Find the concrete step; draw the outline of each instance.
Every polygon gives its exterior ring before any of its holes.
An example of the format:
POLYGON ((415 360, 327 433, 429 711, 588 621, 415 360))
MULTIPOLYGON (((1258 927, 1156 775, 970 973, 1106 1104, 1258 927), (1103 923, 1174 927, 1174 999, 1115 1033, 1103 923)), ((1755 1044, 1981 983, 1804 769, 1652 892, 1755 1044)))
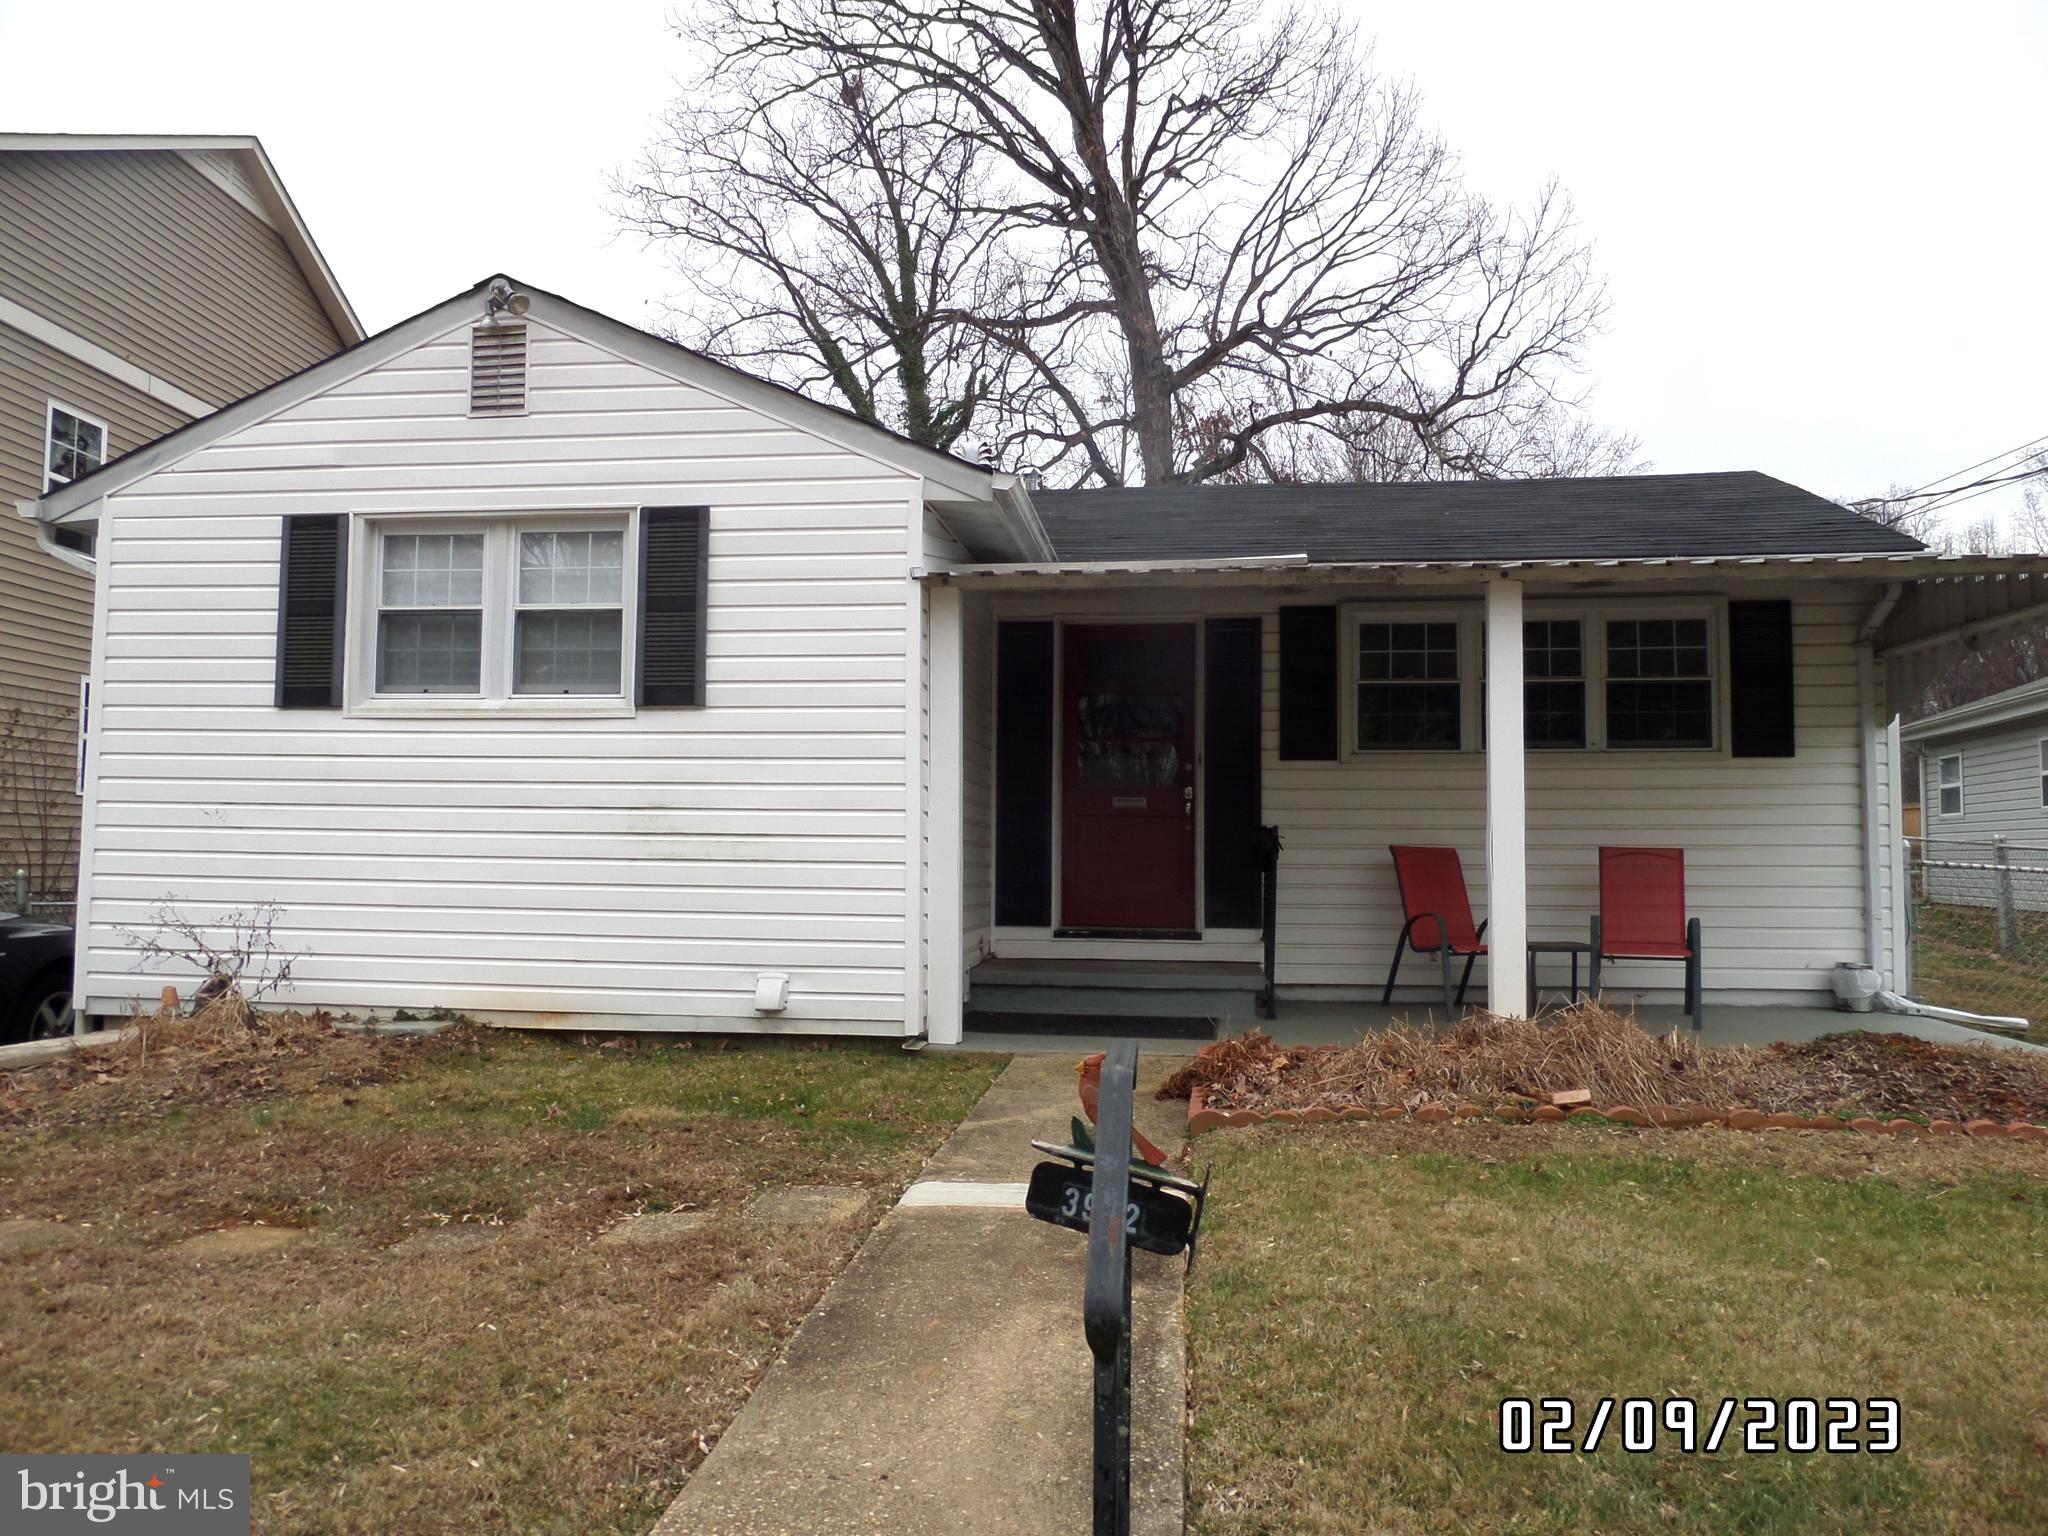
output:
POLYGON ((969 984, 978 994, 983 988, 1004 987, 1056 989, 1103 988, 1127 990, 1219 991, 1260 990, 1264 973, 1257 964, 1226 962, 998 958, 984 961, 969 972, 969 984))
POLYGON ((970 1014, 1002 1015, 1041 1014, 1083 1017, 1136 1017, 1251 1018, 1255 1012, 1257 989, 1211 988, 1019 986, 979 982, 974 985, 966 1010, 970 1014))

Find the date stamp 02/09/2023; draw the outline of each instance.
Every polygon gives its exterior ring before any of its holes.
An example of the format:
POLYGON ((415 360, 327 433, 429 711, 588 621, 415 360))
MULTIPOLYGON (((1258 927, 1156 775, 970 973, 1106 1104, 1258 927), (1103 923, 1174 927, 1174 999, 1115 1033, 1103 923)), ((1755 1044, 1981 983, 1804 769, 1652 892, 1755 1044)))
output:
POLYGON ((1890 1454, 1900 1449, 1900 1405, 1896 1399, 1843 1397, 1605 1398, 1594 1401, 1583 1417, 1573 1399, 1560 1397, 1505 1397, 1498 1409, 1499 1446, 1507 1454, 1589 1454, 1608 1444, 1636 1454, 1675 1450, 1685 1454, 1890 1454))

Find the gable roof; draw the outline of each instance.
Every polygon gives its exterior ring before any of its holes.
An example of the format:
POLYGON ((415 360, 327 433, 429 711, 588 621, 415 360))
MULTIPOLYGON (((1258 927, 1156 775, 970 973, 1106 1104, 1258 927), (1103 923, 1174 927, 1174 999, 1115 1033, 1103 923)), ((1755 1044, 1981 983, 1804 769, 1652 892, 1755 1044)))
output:
POLYGON ((2048 679, 2038 679, 1923 718, 1902 727, 1901 736, 1903 740, 1929 742, 2006 725, 2048 722, 2048 679))
POLYGON ((1926 546, 1804 489, 1755 471, 1594 478, 1383 483, 1200 485, 1035 493, 1033 503, 1061 562, 1203 560, 1306 555, 1308 563, 1641 559, 1914 553, 1926 546))
POLYGON ((1014 555, 1026 558, 1051 552, 1018 478, 919 443, 896 432, 506 275, 499 273, 348 348, 112 460, 34 503, 36 517, 49 522, 69 521, 101 499, 213 443, 378 366, 455 327, 483 318, 485 297, 500 282, 528 298, 530 320, 588 340, 619 355, 925 480, 929 500, 966 507, 995 506, 1000 527, 990 526, 1014 555))
POLYGON ((315 242, 260 141, 255 136, 66 134, 0 133, 0 152, 157 152, 178 154, 225 193, 269 224, 284 242, 323 311, 345 345, 361 342, 367 334, 315 242), (209 158, 220 156, 237 174, 226 174, 209 158))

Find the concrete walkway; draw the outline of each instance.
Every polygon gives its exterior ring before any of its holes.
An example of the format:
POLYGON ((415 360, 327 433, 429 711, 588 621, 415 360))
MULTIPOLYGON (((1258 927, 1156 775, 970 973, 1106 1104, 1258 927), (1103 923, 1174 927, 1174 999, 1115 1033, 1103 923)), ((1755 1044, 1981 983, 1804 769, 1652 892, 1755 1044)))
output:
MULTIPOLYGON (((653 1536, 827 1536, 887 1531, 905 1536, 1078 1536, 1091 1528, 1092 1364, 1080 1323, 1086 1239, 1031 1219, 1022 1209, 1022 1186, 1036 1160, 1031 1138, 1064 1142, 1078 1104, 1071 1052, 1015 1059, 855 1256, 658 1525, 653 1536)), ((1183 1526, 1185 1365, 1181 1310, 1182 1262, 1139 1253, 1136 1260, 1134 1394, 1134 1530, 1141 1536, 1179 1536, 1183 1526)), ((1183 1057, 1140 1058, 1139 1128, 1172 1152, 1185 1138, 1185 1105, 1153 1100, 1149 1092, 1183 1057)))

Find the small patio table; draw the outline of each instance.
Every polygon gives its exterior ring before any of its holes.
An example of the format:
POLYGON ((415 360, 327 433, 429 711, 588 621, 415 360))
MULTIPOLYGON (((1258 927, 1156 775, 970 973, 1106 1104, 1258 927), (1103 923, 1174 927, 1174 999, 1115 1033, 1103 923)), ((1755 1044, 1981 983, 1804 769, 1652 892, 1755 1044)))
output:
POLYGON ((1566 954, 1570 956, 1570 985, 1569 1000, 1574 1003, 1580 1001, 1579 956, 1591 953, 1591 944, 1584 940, 1530 940, 1526 942, 1527 962, 1527 988, 1529 1005, 1533 1011, 1537 1003, 1537 958, 1539 954, 1566 954))

